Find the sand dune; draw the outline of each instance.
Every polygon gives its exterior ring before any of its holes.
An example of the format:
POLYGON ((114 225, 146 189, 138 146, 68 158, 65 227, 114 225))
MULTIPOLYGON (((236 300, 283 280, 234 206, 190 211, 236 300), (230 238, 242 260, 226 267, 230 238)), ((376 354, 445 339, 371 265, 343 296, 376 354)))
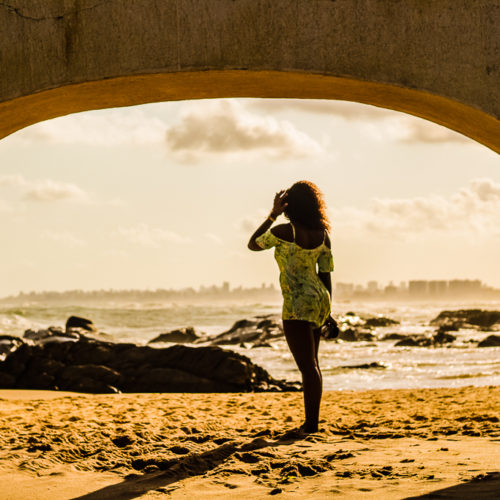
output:
POLYGON ((279 498, 409 498, 433 492, 443 498, 500 498, 500 387, 468 387, 457 389, 420 390, 397 390, 325 393, 322 409, 321 432, 302 437, 292 430, 301 423, 302 402, 300 393, 219 394, 140 394, 90 395, 33 391, 0 391, 0 475, 2 500, 79 498, 92 500, 106 499, 159 498, 168 494, 173 498, 262 498, 275 495, 279 498))

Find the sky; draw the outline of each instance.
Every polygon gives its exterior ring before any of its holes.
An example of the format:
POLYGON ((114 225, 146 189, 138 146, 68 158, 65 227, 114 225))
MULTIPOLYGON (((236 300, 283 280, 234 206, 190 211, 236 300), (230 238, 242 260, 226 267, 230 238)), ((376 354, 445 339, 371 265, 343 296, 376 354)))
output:
POLYGON ((278 271, 271 252, 250 252, 246 247, 249 237, 270 211, 275 193, 304 178, 316 183, 324 194, 331 222, 336 282, 364 283, 375 279, 382 284, 418 279, 479 279, 500 289, 500 156, 482 145, 438 125, 405 114, 356 103, 335 101, 272 99, 220 99, 162 103, 81 113, 46 121, 24 129, 0 141, 0 223, 4 233, 0 250, 0 297, 34 290, 196 288, 228 281, 234 287, 278 283, 278 271))

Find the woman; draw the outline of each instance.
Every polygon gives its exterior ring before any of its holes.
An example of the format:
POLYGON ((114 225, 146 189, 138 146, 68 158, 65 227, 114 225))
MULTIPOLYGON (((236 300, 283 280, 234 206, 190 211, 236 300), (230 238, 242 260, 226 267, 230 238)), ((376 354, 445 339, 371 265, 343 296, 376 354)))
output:
POLYGON ((330 239, 328 235, 329 225, 322 194, 316 185, 308 181, 301 181, 296 183, 289 189, 276 194, 270 215, 251 237, 248 246, 250 250, 257 251, 275 247, 275 255, 280 271, 280 283, 284 300, 282 315, 284 333, 289 347, 302 375, 304 395, 305 421, 299 430, 309 433, 318 431, 319 412, 322 393, 322 377, 318 361, 318 350, 320 338, 320 328, 330 316, 331 302, 331 273, 333 269, 330 239), (283 213, 291 223, 277 225, 270 229, 278 216, 283 213))

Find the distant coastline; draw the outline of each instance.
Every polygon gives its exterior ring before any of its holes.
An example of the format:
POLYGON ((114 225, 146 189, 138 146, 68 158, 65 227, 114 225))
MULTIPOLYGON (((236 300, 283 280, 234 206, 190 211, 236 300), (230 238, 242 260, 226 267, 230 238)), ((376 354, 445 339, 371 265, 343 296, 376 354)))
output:
MULTIPOLYGON (((276 303, 281 302, 281 292, 272 284, 263 284, 259 287, 231 287, 227 281, 220 285, 202 286, 197 289, 190 287, 179 289, 124 289, 120 290, 110 289, 91 290, 39 291, 21 292, 15 295, 0 298, 0 305, 39 304, 90 304, 98 302, 117 303, 165 303, 194 304, 247 302, 276 303)), ((500 290, 485 284, 478 280, 452 279, 454 280, 410 280, 396 285, 391 282, 385 286, 376 281, 369 281, 365 286, 357 284, 341 282, 334 283, 334 301, 338 302, 354 300, 367 301, 420 301, 424 300, 439 301, 479 301, 500 300, 500 290)))

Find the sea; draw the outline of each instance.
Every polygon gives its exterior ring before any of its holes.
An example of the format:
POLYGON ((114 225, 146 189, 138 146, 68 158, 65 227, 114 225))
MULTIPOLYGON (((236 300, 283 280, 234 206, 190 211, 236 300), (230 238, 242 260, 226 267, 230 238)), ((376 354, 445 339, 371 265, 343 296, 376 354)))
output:
MULTIPOLYGON (((395 347, 395 341, 348 342, 336 341, 322 341, 319 356, 325 390, 350 390, 484 386, 500 384, 500 347, 478 348, 476 341, 484 339, 490 333, 473 329, 464 329, 452 333, 458 337, 452 344, 439 347, 395 347), (367 368, 356 368, 376 362, 379 367, 367 368)), ((39 329, 51 326, 64 326, 66 319, 72 315, 84 317, 92 320, 100 332, 106 332, 114 342, 132 342, 143 346, 159 334, 181 327, 192 326, 198 331, 214 336, 229 329, 236 321, 266 315, 280 315, 280 303, 180 304, 136 303, 130 304, 100 303, 96 305, 49 305, 33 304, 0 306, 0 333, 22 337, 26 329, 39 329)), ((436 328, 429 324, 442 310, 473 309, 500 310, 500 302, 391 302, 357 302, 352 301, 333 304, 334 315, 341 316, 350 311, 361 317, 383 316, 399 321, 399 325, 374 329, 377 338, 392 333, 432 335, 436 328)), ((252 348, 234 345, 224 347, 243 354, 266 369, 273 377, 293 381, 301 378, 284 338, 273 342, 271 347, 252 348)), ((164 348, 167 344, 155 345, 164 348)))

